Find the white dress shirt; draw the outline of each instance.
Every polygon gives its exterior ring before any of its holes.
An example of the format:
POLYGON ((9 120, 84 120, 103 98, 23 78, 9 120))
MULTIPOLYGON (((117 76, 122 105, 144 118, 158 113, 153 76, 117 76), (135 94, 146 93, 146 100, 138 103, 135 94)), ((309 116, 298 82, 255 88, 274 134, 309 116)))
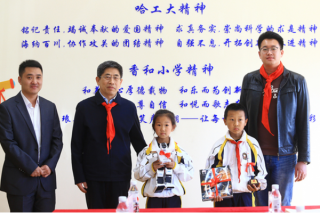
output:
POLYGON ((99 89, 100 96, 101 95, 107 104, 111 104, 115 99, 117 96, 117 93, 115 97, 113 97, 109 102, 108 99, 103 96, 100 91, 99 89))
POLYGON ((32 122, 36 137, 38 145, 38 163, 40 158, 41 140, 41 123, 40 114, 39 99, 39 95, 37 98, 35 107, 34 108, 28 99, 23 95, 23 94, 21 90, 21 94, 24 101, 30 117, 32 122))

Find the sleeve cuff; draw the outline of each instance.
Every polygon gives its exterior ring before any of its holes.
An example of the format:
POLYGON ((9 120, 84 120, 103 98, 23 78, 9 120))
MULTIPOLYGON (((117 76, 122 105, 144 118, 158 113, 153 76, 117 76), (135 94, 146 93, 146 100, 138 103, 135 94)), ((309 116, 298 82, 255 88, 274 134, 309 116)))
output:
POLYGON ((154 174, 155 173, 157 172, 154 170, 153 163, 151 164, 151 168, 154 174))
POLYGON ((176 161, 175 164, 173 168, 174 169, 175 169, 177 165, 176 161))

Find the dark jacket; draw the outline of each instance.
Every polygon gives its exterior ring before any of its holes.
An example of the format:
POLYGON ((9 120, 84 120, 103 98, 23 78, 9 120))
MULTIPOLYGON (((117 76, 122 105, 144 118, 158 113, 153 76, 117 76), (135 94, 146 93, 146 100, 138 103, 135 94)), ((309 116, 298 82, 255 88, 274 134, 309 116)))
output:
MULTIPOLYGON (((278 148, 279 152, 278 155, 285 155, 298 152, 298 162, 310 162, 310 144, 309 117, 309 98, 307 86, 305 78, 301 75, 284 68, 283 76, 278 93, 277 106, 278 141, 278 148)), ((258 118, 260 101, 264 88, 262 81, 262 77, 259 70, 249 73, 244 77, 242 87, 240 101, 247 109, 248 113, 248 123, 246 127, 247 133, 257 139, 258 139, 258 118)))
POLYGON ((39 178, 43 187, 47 192, 56 189, 56 175, 55 170, 62 148, 62 134, 59 119, 55 105, 51 102, 39 96, 39 103, 41 119, 41 147, 39 165, 38 162, 38 145, 33 125, 24 101, 19 91, 17 96, 11 98, 1 104, 0 105, 0 142, 5 154, 5 159, 2 172, 1 185, 1 190, 14 195, 26 195, 36 190, 38 179, 39 178), (35 169, 43 165, 48 165, 52 172, 47 178, 39 177, 32 177, 30 176, 35 169))
POLYGON ((130 101, 121 97, 119 93, 114 101, 118 104, 112 108, 111 111, 113 118, 116 134, 111 144, 111 148, 108 155, 106 141, 107 112, 103 104, 104 100, 98 90, 94 96, 84 100, 77 105, 76 110, 72 135, 71 147, 72 157, 72 165, 75 183, 87 182, 85 180, 102 181, 129 181, 131 177, 132 166, 131 159, 130 145, 131 143, 138 154, 146 145, 141 131, 137 113, 136 106, 130 101))

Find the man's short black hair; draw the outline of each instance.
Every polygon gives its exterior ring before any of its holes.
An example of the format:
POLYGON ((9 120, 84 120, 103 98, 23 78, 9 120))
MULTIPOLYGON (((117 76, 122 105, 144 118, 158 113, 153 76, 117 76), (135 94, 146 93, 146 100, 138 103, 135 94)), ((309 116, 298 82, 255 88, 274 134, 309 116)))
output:
POLYGON ((280 46, 280 50, 284 49, 283 48, 283 43, 284 45, 283 39, 280 35, 274 32, 270 31, 267 31, 263 33, 259 36, 258 43, 258 47, 260 51, 261 47, 261 44, 263 40, 268 39, 273 39, 277 40, 280 46))
POLYGON ((224 114, 224 118, 226 121, 228 113, 230 110, 233 111, 242 111, 246 114, 245 115, 246 120, 248 117, 246 108, 241 104, 239 103, 231 103, 233 104, 229 104, 226 108, 224 114))
POLYGON ((21 78, 24 72, 25 72, 25 68, 28 67, 33 67, 40 68, 41 72, 43 73, 42 67, 40 63, 38 61, 34 60, 27 60, 23 62, 22 62, 19 67, 19 75, 21 78))
POLYGON ((120 76, 121 79, 123 75, 123 70, 121 65, 114 61, 106 61, 102 63, 98 66, 97 71, 97 77, 101 78, 102 75, 107 68, 114 68, 118 69, 120 76))

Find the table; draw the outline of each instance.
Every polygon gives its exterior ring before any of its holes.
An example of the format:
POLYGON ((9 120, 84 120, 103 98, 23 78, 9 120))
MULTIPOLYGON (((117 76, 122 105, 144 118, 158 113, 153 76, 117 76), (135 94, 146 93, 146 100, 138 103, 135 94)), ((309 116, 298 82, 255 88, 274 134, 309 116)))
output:
MULTIPOLYGON (((263 206, 258 206, 260 207, 225 207, 205 208, 169 208, 149 209, 140 209, 140 212, 268 212, 268 207, 263 206)), ((115 209, 64 209, 58 209, 53 212, 115 212, 115 209)), ((316 205, 318 206, 306 206, 305 209, 319 209, 319 213, 320 211, 320 205, 316 205)), ((295 206, 283 206, 282 208, 283 212, 284 212, 286 208, 295 209, 295 206)))

